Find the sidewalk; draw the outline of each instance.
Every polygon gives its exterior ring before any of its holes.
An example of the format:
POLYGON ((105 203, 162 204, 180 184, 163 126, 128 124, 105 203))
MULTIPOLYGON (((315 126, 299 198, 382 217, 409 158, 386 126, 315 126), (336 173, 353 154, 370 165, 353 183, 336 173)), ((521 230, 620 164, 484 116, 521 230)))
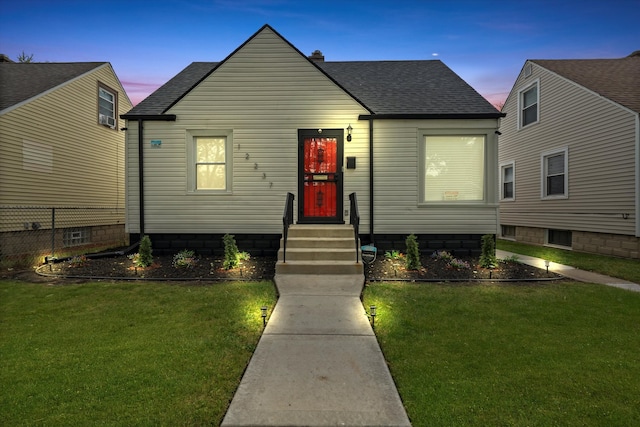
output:
MULTIPOLYGON (((595 283, 606 285, 637 292, 640 292, 640 285, 632 282, 595 273, 556 263, 551 262, 549 266, 549 271, 560 274, 568 278, 584 282, 595 283)), ((500 260, 512 256, 517 256, 519 261, 525 264, 533 266, 538 268, 545 269, 544 260, 537 258, 505 251, 501 250, 496 250, 496 255, 500 260)))
POLYGON ((363 287, 363 277, 356 275, 276 275, 276 282, 280 296, 221 426, 411 426, 359 296, 363 287))

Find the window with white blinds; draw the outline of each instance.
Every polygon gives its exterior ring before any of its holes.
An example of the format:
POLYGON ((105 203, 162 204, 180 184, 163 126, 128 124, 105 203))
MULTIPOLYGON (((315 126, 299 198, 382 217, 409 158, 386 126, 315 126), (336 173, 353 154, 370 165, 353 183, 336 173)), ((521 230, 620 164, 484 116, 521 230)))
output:
POLYGON ((423 153, 424 171, 422 187, 424 190, 422 202, 483 201, 485 196, 485 135, 430 135, 425 137, 423 153))

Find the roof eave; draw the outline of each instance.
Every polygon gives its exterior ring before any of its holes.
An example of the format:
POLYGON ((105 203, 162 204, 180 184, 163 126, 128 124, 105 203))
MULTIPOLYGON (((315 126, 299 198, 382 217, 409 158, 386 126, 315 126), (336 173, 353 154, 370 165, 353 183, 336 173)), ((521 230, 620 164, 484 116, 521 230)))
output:
POLYGON ((498 119, 506 116, 506 113, 502 113, 497 111, 494 113, 435 113, 419 114, 403 113, 397 114, 389 113, 381 114, 359 115, 359 120, 386 119, 394 120, 407 119, 413 120, 426 119, 498 119))
POLYGON ((175 121, 177 117, 175 114, 140 114, 142 115, 134 114, 124 114, 120 115, 120 119, 133 120, 156 121, 175 121))

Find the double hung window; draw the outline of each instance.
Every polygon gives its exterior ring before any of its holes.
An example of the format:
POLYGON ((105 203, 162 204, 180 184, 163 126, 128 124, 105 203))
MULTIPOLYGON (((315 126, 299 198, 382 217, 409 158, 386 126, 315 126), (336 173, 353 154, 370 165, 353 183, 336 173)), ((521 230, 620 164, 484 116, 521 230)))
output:
POLYGON ((98 123, 116 130, 117 122, 117 92, 99 83, 98 90, 98 123))
POLYGON ((568 198, 568 148, 562 150, 543 153, 542 158, 542 199, 557 198, 568 198))
POLYGON ((519 92, 519 127, 522 128, 531 124, 538 122, 539 118, 539 82, 537 81, 519 92))
POLYGON ((513 162, 501 164, 501 200, 515 200, 515 167, 513 162))

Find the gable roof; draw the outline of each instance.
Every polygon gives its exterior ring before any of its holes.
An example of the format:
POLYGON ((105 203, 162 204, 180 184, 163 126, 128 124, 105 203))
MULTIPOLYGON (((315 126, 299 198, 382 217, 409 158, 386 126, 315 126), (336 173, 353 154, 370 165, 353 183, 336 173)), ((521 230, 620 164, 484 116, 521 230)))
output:
POLYGON ((55 63, 24 63, 0 62, 0 112, 30 99, 108 63, 104 62, 55 63))
POLYGON ((266 28, 270 29, 302 56, 371 112, 376 117, 428 118, 432 117, 481 118, 495 118, 504 116, 462 79, 439 60, 387 61, 319 62, 312 61, 269 26, 267 24, 231 54, 223 62, 194 62, 187 67, 122 117, 132 119, 163 114, 178 101, 249 41, 266 28))
POLYGON ((627 57, 616 59, 589 59, 567 60, 531 60, 531 61, 596 93, 640 114, 640 54, 635 53, 627 57))

